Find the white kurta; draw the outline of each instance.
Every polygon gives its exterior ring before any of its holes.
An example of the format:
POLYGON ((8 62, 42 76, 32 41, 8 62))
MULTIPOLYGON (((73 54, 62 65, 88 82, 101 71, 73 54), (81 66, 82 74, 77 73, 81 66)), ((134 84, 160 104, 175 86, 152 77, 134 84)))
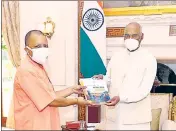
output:
POLYGON ((103 78, 107 80, 110 85, 109 89, 111 97, 116 96, 120 96, 120 101, 115 107, 111 107, 106 109, 106 118, 103 120, 106 120, 106 124, 103 122, 106 126, 107 131, 108 130, 117 130, 115 129, 122 130, 150 130, 150 122, 152 118, 151 114, 150 91, 152 88, 153 83, 156 75, 157 67, 157 63, 155 57, 154 57, 148 52, 140 48, 137 51, 133 52, 129 52, 126 50, 123 51, 115 54, 111 59, 108 65, 107 74, 107 75, 103 78))

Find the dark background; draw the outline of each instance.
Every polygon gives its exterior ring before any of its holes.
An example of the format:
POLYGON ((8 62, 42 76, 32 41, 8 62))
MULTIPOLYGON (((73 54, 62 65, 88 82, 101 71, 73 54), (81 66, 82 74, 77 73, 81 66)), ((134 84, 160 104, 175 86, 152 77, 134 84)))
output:
MULTIPOLYGON (((157 85, 157 86, 154 85, 151 91, 151 93, 174 93, 172 94, 176 95, 176 74, 172 68, 163 63, 158 63, 157 66, 157 74, 155 80, 155 81, 159 81, 161 85, 157 85), (163 84, 165 85, 162 85, 163 84)), ((176 64, 175 65, 176 67, 176 64)))

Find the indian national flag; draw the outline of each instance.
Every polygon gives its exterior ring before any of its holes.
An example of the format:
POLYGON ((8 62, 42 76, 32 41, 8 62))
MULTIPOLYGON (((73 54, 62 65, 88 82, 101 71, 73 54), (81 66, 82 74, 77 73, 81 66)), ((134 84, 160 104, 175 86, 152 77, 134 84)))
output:
POLYGON ((106 66, 105 68, 106 62, 106 30, 104 13, 103 11, 101 2, 95 1, 84 1, 82 14, 82 18, 80 30, 80 71, 84 78, 88 78, 94 76, 92 75, 101 74, 106 74, 106 66))

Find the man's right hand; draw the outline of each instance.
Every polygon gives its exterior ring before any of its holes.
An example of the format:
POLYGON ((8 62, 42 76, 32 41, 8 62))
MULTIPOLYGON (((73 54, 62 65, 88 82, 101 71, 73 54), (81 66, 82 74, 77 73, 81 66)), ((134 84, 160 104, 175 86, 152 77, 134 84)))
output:
POLYGON ((82 97, 78 97, 77 100, 77 104, 81 106, 88 105, 92 105, 92 102, 88 100, 86 100, 82 97))
POLYGON ((114 96, 113 98, 108 101, 107 102, 105 105, 110 106, 114 106, 120 101, 120 97, 118 96, 114 96))
POLYGON ((97 75, 94 75, 93 78, 98 79, 103 79, 103 75, 101 74, 97 75))

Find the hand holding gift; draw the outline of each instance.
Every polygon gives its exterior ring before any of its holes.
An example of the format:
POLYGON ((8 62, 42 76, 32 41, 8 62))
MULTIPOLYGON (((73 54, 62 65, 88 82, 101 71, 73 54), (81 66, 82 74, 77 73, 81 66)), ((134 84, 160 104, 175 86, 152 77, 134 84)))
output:
POLYGON ((84 89, 84 94, 86 99, 91 101, 95 104, 103 104, 109 100, 110 100, 110 98, 108 92, 107 85, 105 81, 100 79, 99 80, 97 79, 88 78, 84 79, 80 79, 80 83, 82 86, 86 86, 88 88, 84 89))
POLYGON ((78 97, 77 100, 77 104, 81 106, 88 105, 92 105, 92 102, 90 100, 86 100, 82 97, 78 97))
POLYGON ((120 100, 119 96, 114 96, 113 98, 108 101, 107 101, 105 105, 110 106, 115 106, 120 100))
POLYGON ((73 93, 78 94, 83 94, 84 89, 86 89, 86 86, 78 85, 76 87, 75 85, 72 89, 73 93))
POLYGON ((97 79, 100 80, 98 79, 103 79, 103 75, 101 74, 97 75, 95 75, 91 78, 97 79))

